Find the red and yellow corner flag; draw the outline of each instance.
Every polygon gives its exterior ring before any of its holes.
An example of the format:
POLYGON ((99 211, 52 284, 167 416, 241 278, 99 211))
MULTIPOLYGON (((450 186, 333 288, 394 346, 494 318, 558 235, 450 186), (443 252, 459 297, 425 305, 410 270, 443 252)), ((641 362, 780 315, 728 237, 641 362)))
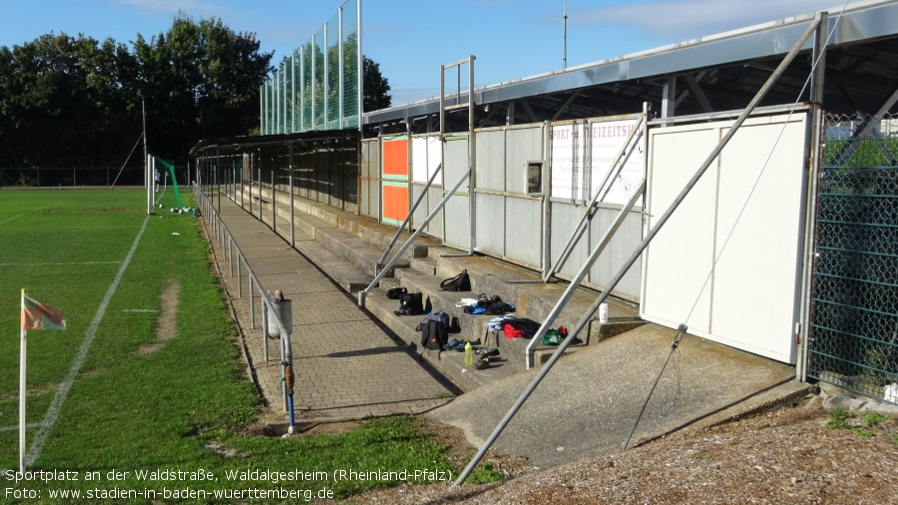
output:
POLYGON ((63 313, 55 309, 36 301, 24 294, 23 291, 22 295, 21 330, 66 330, 66 325, 63 313))

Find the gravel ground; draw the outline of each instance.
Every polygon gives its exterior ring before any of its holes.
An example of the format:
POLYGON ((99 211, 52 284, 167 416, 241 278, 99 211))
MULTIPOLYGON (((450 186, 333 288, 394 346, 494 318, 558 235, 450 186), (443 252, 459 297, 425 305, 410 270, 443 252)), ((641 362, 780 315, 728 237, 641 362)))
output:
MULTIPOLYGON (((848 504, 898 504, 898 418, 886 416, 866 427, 860 414, 848 420, 849 428, 833 429, 826 426, 834 417, 824 410, 819 396, 813 396, 798 405, 705 429, 678 433, 624 452, 587 458, 549 469, 533 469, 521 458, 489 454, 485 457, 507 477, 501 482, 484 485, 464 485, 455 489, 443 484, 407 485, 371 492, 339 503, 345 504, 521 504, 591 505, 596 504, 848 504)), ((477 449, 468 446, 462 435, 444 427, 436 427, 453 449, 460 468, 477 449)))

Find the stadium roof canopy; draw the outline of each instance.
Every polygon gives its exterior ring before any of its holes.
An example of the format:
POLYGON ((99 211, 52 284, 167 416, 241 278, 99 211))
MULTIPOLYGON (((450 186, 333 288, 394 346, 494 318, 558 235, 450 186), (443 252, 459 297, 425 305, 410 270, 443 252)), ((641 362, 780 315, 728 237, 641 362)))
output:
MULTIPOLYGON (((744 108, 815 19, 817 13, 811 13, 545 74, 474 89, 475 127, 485 127, 625 114, 642 111, 644 101, 651 103, 655 116, 670 117, 738 110, 744 108)), ((824 107, 828 112, 850 114, 859 112, 870 114, 893 109, 898 87, 898 2, 877 0, 851 4, 842 12, 841 6, 828 10, 824 33, 830 34, 825 58, 824 107)), ((363 114, 362 129, 365 137, 386 133, 419 133, 439 131, 439 96, 431 99, 363 114)), ((807 82, 812 70, 812 38, 760 105, 779 105, 810 100, 807 82)), ((468 107, 447 111, 445 131, 468 131, 468 107)), ((464 104, 468 102, 466 89, 460 98, 464 104)))

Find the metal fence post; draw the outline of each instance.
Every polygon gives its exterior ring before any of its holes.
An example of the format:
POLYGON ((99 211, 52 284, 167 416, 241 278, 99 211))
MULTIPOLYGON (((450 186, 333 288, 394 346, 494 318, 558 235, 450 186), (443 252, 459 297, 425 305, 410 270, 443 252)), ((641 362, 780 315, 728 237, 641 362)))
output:
POLYGON ((238 249, 237 273, 237 292, 238 298, 242 298, 242 272, 241 263, 244 259, 241 252, 240 253, 238 249))

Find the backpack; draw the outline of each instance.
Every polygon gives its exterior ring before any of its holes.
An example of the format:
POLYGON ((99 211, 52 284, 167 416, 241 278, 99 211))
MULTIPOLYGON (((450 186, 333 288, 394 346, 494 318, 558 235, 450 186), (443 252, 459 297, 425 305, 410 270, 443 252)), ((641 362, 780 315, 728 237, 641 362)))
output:
POLYGON ((423 297, 422 293, 418 292, 416 293, 406 293, 401 295, 399 299, 400 301, 400 308, 393 312, 397 315, 419 315, 425 313, 422 299, 423 297))
POLYGON ((443 291, 470 291, 471 289, 470 277, 465 268, 461 273, 451 278, 446 279, 441 282, 440 287, 443 291))
POLYGON ((447 313, 443 311, 439 311, 435 313, 429 313, 417 327, 416 330, 421 331, 421 345, 422 349, 441 350, 447 344, 450 327, 450 319, 447 313))
POLYGON ((460 323, 457 317, 453 316, 450 321, 449 328, 449 332, 450 334, 454 334, 461 333, 462 329, 461 331, 460 323))

